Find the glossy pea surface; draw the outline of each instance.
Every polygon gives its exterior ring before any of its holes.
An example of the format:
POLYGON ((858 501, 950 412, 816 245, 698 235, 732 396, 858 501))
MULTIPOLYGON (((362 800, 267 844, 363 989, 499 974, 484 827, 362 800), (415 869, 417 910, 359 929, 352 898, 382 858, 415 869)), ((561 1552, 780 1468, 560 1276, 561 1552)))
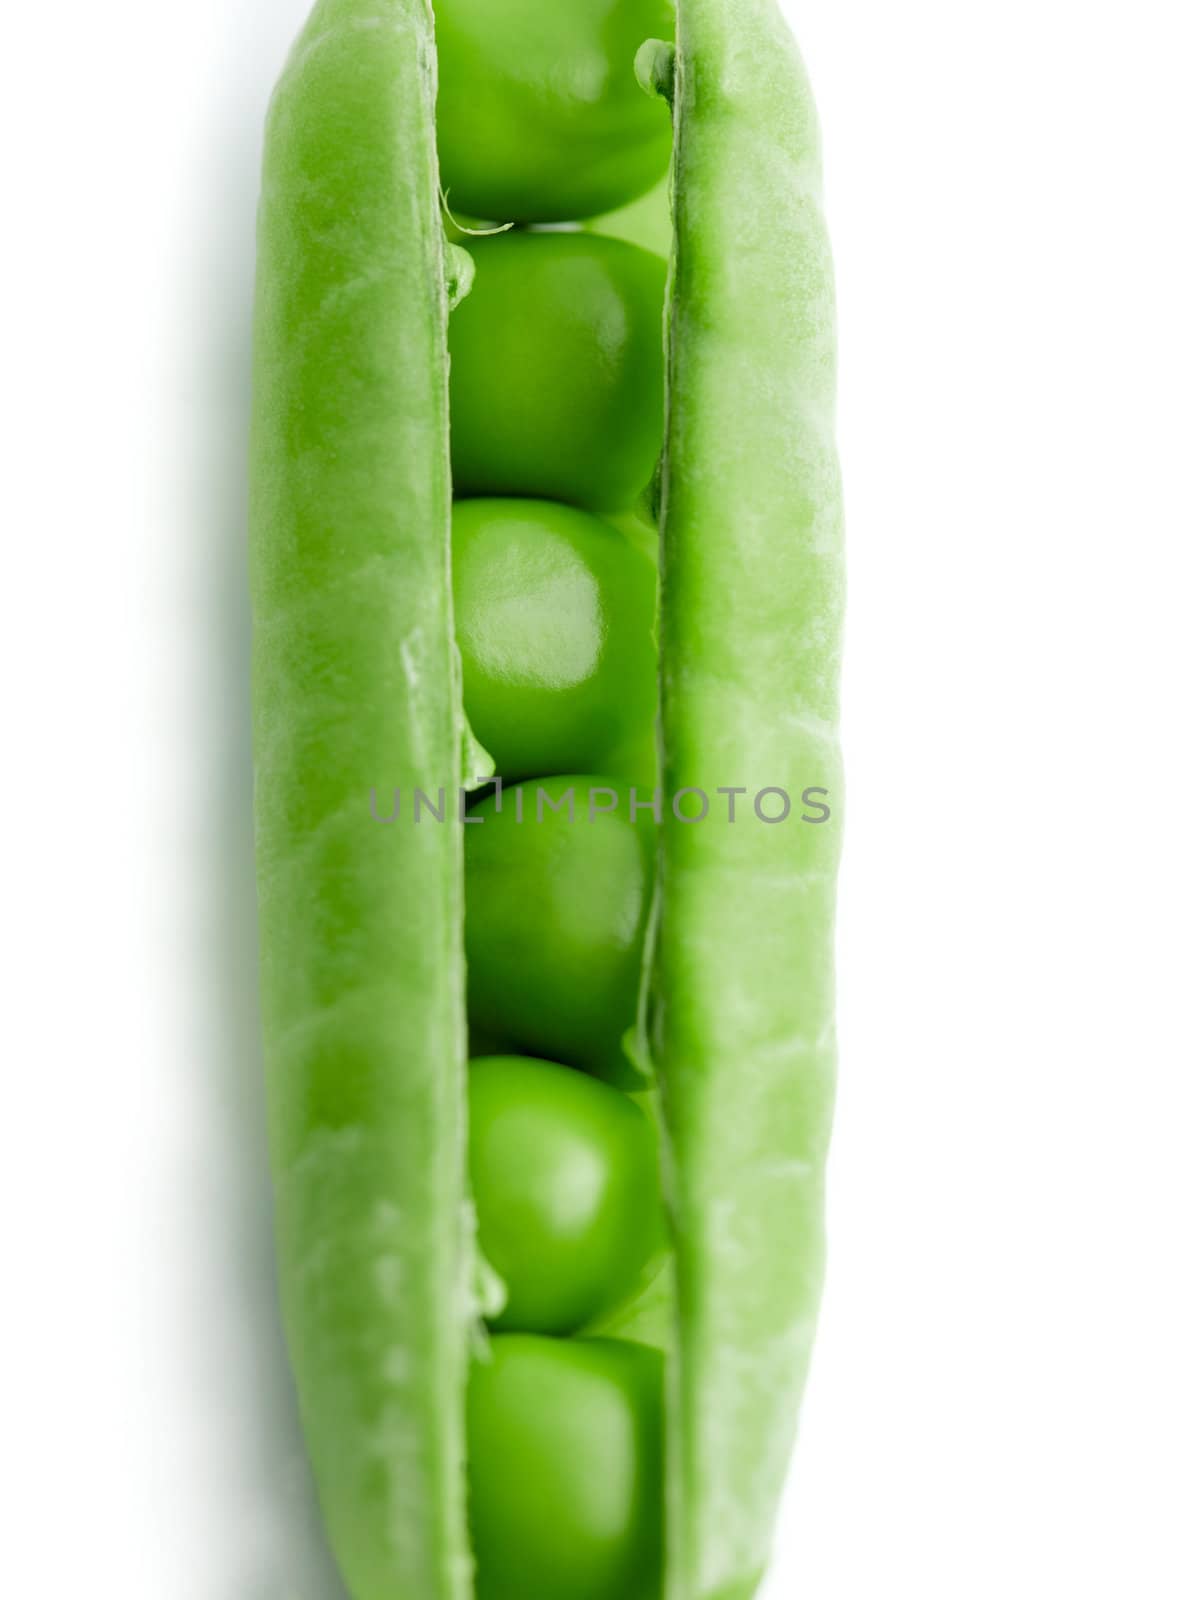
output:
POLYGON ((472 1061, 469 1071, 470 1170, 482 1252, 506 1285, 506 1310, 492 1325, 498 1329, 561 1335, 574 1332, 628 1296, 662 1237, 656 1143, 650 1123, 640 1108, 621 1091, 559 1064, 521 1057, 489 1057, 472 1061))
POLYGON ((662 1548, 662 1356, 643 1346, 608 1340, 553 1340, 521 1335, 497 1335, 487 1360, 474 1363, 468 1399, 470 1517, 477 1568, 477 1600, 660 1600, 662 1548))
POLYGON ((637 1081, 620 1044, 635 1015, 646 918, 652 882, 656 829, 648 810, 631 819, 629 786, 619 781, 589 776, 557 776, 512 787, 475 805, 465 831, 466 941, 471 1026, 506 1049, 536 1055, 585 1069, 619 1084, 637 1081))
POLYGON ((516 499, 458 500, 453 512, 453 574, 456 625, 463 666, 464 703, 473 730, 503 777, 511 780, 558 772, 619 770, 618 753, 651 737, 656 705, 656 564, 618 529, 593 516, 554 502, 516 499))
POLYGON ((644 39, 674 37, 673 0, 439 0, 435 5, 439 67, 438 142, 442 181, 454 209, 477 217, 520 222, 560 221, 588 217, 621 205, 647 190, 665 171, 672 142, 666 109, 641 93, 634 75, 634 56, 644 39))
POLYGON ((473 288, 450 322, 452 462, 456 497, 529 496, 563 501, 594 510, 620 510, 632 505, 650 481, 661 447, 663 420, 663 356, 661 334, 666 266, 657 255, 622 241, 588 233, 511 233, 468 241, 476 269, 473 288))

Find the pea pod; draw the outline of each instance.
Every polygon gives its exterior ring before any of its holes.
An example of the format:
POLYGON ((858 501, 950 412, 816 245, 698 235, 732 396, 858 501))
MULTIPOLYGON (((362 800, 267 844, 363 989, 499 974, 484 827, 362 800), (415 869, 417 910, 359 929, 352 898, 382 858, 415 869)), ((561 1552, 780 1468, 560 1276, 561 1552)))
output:
POLYGON ((665 324, 666 427, 657 411, 662 269, 596 205, 631 205, 659 166, 658 118, 632 96, 633 51, 667 21, 671 0, 436 0, 447 89, 437 109, 445 171, 436 155, 434 22, 428 0, 320 0, 275 95, 265 157, 257 322, 252 581, 256 619, 257 807, 264 1006, 282 1294, 299 1397, 332 1543, 354 1600, 746 1600, 761 1580, 808 1357, 822 1258, 822 1170, 832 1101, 831 924, 838 794, 839 482, 830 437, 833 380, 830 272, 818 203, 817 137, 801 66, 772 0, 679 0, 676 41, 645 42, 638 74, 674 109, 673 239, 665 324), (660 451, 660 724, 664 800, 638 824, 629 786, 653 768, 648 535, 629 507, 660 451), (456 181, 478 214, 587 223, 594 233, 518 231, 474 249, 477 293, 459 314, 448 397, 448 318, 472 261, 445 241, 439 190, 456 181), (465 1108, 469 1003, 479 1232, 509 1280, 505 1316, 473 1238, 465 1108), (517 784, 452 808, 484 771, 464 706, 517 784), (450 449, 457 492, 515 497, 454 508, 464 682, 452 618, 450 449), (660 1123, 670 1259, 656 1256, 659 1208, 649 1165, 660 1123), (683 789, 731 798, 698 827, 668 803, 683 789), (799 809, 814 788, 813 817, 765 821, 764 792, 799 809), (440 796, 433 822, 419 827, 415 794, 440 796), (636 1043, 624 1054, 635 992, 642 991, 636 1043))
POLYGON ((461 778, 461 720, 449 584, 450 485, 447 440, 447 277, 434 157, 432 16, 423 0, 321 0, 293 52, 270 109, 259 232, 252 491, 257 840, 263 1007, 283 1307, 303 1418, 328 1527, 351 1593, 363 1600, 454 1600, 469 1593, 463 1457, 469 1255, 464 1196, 465 1059, 461 837, 454 828, 395 829, 370 824, 370 790, 419 783, 429 792, 461 778))
POLYGON ((823 1266, 823 1179, 834 1086, 832 947, 838 821, 762 822, 757 807, 772 819, 788 804, 816 820, 826 808, 800 800, 812 788, 838 803, 837 691, 843 589, 841 496, 834 438, 834 286, 822 212, 816 118, 800 57, 772 0, 680 0, 677 51, 648 47, 639 59, 646 79, 673 99, 676 140, 673 179, 674 246, 668 326, 668 423, 661 477, 663 766, 666 790, 741 788, 738 821, 687 826, 668 808, 661 833, 659 909, 649 1005, 649 1043, 663 1088, 678 1291, 678 1358, 671 1390, 671 1593, 686 1600, 741 1600, 755 1591, 765 1564, 810 1352, 823 1266))

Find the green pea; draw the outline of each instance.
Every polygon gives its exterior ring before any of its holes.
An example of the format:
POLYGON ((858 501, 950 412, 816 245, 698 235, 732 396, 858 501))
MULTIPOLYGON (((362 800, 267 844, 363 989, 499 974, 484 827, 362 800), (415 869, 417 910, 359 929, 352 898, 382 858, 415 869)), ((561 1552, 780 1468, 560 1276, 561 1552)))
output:
POLYGON ((472 291, 453 316, 450 324, 452 461, 456 496, 518 495, 560 500, 594 510, 621 510, 634 502, 650 480, 661 446, 663 419, 663 362, 661 332, 666 266, 656 255, 619 240, 586 233, 512 233, 470 242, 477 270, 472 291))
POLYGON ((491 1057, 472 1061, 469 1076, 470 1167, 481 1249, 506 1286, 508 1300, 495 1328, 560 1335, 574 1332, 627 1298, 663 1237, 656 1141, 648 1118, 628 1096, 590 1077, 551 1062, 517 1057, 491 1057))
POLYGON ((629 787, 609 777, 559 776, 508 788, 474 806, 466 833, 466 941, 469 1011, 472 1024, 505 1048, 574 1065, 624 1085, 637 1081, 620 1042, 635 1017, 647 910, 652 885, 655 826, 648 810, 632 819, 629 787))
POLYGON ((635 51, 646 37, 673 38, 674 0, 435 0, 439 65, 438 142, 442 180, 453 208, 477 217, 525 222, 559 221, 591 216, 624 204, 647 189, 666 171, 671 142, 667 118, 639 92, 633 69, 635 51))
POLYGON ((530 1336, 500 1335, 493 1340, 489 1360, 473 1364, 468 1403, 470 1518, 477 1567, 476 1600, 660 1600, 663 1543, 662 1428, 663 1357, 648 1347, 614 1341, 557 1341, 530 1336))
POLYGON ((651 738, 656 707, 656 565, 619 530, 583 512, 548 501, 493 499, 456 502, 453 519, 453 572, 457 633, 463 664, 464 700, 471 726, 501 775, 511 780, 557 772, 622 770, 617 753, 651 738))

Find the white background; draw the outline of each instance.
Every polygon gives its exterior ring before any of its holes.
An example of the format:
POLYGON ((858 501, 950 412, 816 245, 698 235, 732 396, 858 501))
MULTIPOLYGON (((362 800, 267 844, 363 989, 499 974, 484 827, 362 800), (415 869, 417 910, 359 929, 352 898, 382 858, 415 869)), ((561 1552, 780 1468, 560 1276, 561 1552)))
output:
MULTIPOLYGON (((1188 687, 1191 383, 1188 14, 1181 0, 1008 0, 994 8, 943 0, 800 0, 791 8, 821 96, 842 307, 842 440, 849 491, 851 582, 846 720, 851 796, 841 938, 843 1070, 833 1181, 832 1284, 771 1596, 813 1600, 1185 1600, 1191 1593, 1191 1421, 1188 687)), ((2 50, 4 479, 3 682, 5 989, 3 1437, 7 1473, 0 1591, 37 1600, 327 1600, 331 1587, 312 1518, 274 1318, 253 1000, 243 490, 255 166, 263 103, 305 0, 59 2, 9 16, 2 50)))

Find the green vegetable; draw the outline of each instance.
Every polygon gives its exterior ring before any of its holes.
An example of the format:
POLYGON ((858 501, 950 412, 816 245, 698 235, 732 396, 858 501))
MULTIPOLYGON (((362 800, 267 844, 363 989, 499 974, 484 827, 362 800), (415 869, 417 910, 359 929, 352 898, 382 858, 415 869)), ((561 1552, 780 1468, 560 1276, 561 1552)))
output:
POLYGON ((463 666, 464 701, 471 725, 502 777, 509 780, 572 771, 623 771, 628 749, 652 739, 656 702, 656 565, 619 530, 580 511, 550 501, 498 499, 458 501, 453 514, 453 575, 457 631, 463 666))
POLYGON ((630 787, 617 779, 577 775, 553 777, 516 786, 474 805, 466 832, 468 1004, 472 1025, 506 1049, 569 1063, 621 1084, 634 1084, 638 1078, 623 1052, 622 1039, 636 1015, 645 927, 653 876, 654 824, 649 809, 634 812, 630 787))
POLYGON ((457 496, 510 495, 558 499, 594 510, 620 509, 632 504, 647 485, 661 447, 663 417, 662 310, 666 266, 657 256, 618 240, 582 233, 512 233, 468 241, 477 268, 474 289, 453 319, 450 330, 452 463, 457 496))
POLYGON ((493 1340, 490 1359, 474 1365, 469 1397, 470 1497, 479 1600, 650 1600, 658 1594, 662 1559, 662 1359, 655 1350, 625 1342, 546 1339, 502 1334, 493 1340))
POLYGON ((481 1248, 507 1289, 506 1309, 491 1325, 499 1329, 560 1335, 576 1331, 625 1300, 663 1239, 656 1141, 648 1119, 627 1096, 572 1069, 545 1061, 514 1057, 490 1057, 472 1061, 470 1073, 469 1153, 481 1248))
POLYGON ((262 986, 282 1295, 298 1392, 328 1529, 353 1600, 663 1600, 750 1600, 761 1580, 806 1370, 822 1273, 822 1191, 834 1072, 831 942, 840 776, 836 735, 842 527, 833 433, 833 296, 819 197, 817 129, 800 62, 773 0, 679 0, 676 46, 666 0, 439 0, 437 59, 429 0, 319 0, 270 110, 260 228, 252 521, 262 986), (672 266, 616 234, 654 241, 669 133, 661 96, 674 110, 672 266), (503 222, 551 219, 569 230, 469 236, 440 207, 446 187, 456 207, 503 222), (698 826, 670 802, 685 790, 715 797, 698 826), (660 698, 653 561, 653 512, 660 519, 660 698), (788 805, 782 821, 758 820, 761 792, 788 805), (651 727, 660 710, 662 796, 651 727))
POLYGON ((446 273, 434 158, 430 11, 411 0, 321 0, 293 52, 270 109, 260 216, 252 496, 257 828, 263 1007, 282 1298, 301 1408, 329 1530, 351 1593, 363 1600, 453 1600, 468 1593, 463 1451, 470 1253, 463 1206, 465 1065, 461 842, 457 828, 381 829, 368 819, 370 787, 454 782, 461 773, 461 725, 448 576, 446 273))
MULTIPOLYGON (((801 61, 773 0, 681 0, 677 52, 644 52, 645 73, 674 96, 676 150, 673 182, 675 241, 668 340, 668 425, 662 477, 662 742, 666 790, 693 784, 827 789, 838 805, 837 691, 843 590, 841 497, 833 438, 834 316, 832 273, 821 207, 818 128, 801 61)), ((651 994, 649 1038, 663 1088, 678 1292, 677 1402, 671 1414, 671 1583, 682 1600, 731 1600, 753 1594, 765 1563, 811 1347, 823 1265, 823 1181, 834 1085, 832 942, 838 822, 681 826, 667 813, 661 832, 661 897, 651 994)))
POLYGON ((442 180, 455 211, 474 216, 526 222, 564 221, 611 210, 645 191, 665 173, 670 153, 670 132, 663 112, 641 96, 632 71, 633 56, 643 38, 673 36, 673 0, 436 0, 437 38, 441 81, 438 122, 442 180))

